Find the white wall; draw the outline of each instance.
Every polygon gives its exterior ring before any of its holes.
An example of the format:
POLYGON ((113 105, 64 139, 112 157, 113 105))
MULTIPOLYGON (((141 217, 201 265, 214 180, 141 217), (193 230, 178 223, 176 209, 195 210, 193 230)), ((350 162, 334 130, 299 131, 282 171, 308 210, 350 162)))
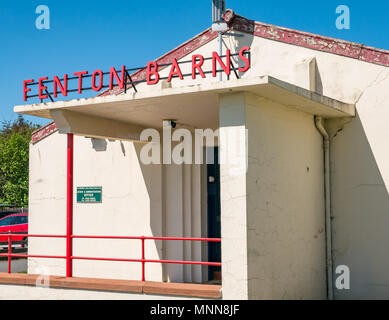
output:
MULTIPOLYGON (((126 142, 93 139, 75 136, 74 141, 74 203, 73 234, 78 235, 87 235, 201 237, 202 209, 201 170, 200 166, 156 165, 145 165, 140 163, 139 154, 142 145, 126 142), (77 186, 102 186, 102 204, 92 204, 76 203, 77 186)), ((66 135, 55 133, 30 147, 30 213, 29 234, 66 234, 66 135)), ((108 240, 74 239, 73 255, 80 256, 118 258, 141 258, 141 240, 108 240)), ((73 276, 86 277, 141 280, 141 264, 134 262, 120 262, 77 260, 73 261, 73 276)), ((184 251, 184 242, 178 241, 145 240, 146 259, 201 260, 202 251, 200 243, 187 243, 184 251)), ((201 267, 170 264, 146 263, 146 279, 151 281, 202 282, 201 267)), ((38 254, 65 255, 65 239, 51 239, 31 238, 29 245, 29 254, 38 254)), ((65 260, 51 259, 29 258, 29 273, 47 272, 53 275, 65 275, 65 260)))
MULTIPOLYGON (((350 290, 339 290, 335 287, 335 299, 372 298, 388 299, 389 295, 389 280, 387 270, 389 266, 389 259, 386 253, 386 245, 389 240, 385 227, 388 223, 387 213, 389 208, 388 194, 389 180, 389 154, 387 146, 389 135, 387 120, 389 116, 389 68, 341 56, 300 47, 249 35, 242 37, 228 37, 229 46, 251 45, 253 66, 244 76, 270 75, 282 80, 307 88, 312 82, 307 79, 308 72, 301 66, 314 57, 317 63, 315 81, 316 91, 330 97, 346 102, 356 104, 357 117, 347 123, 333 120, 325 122, 330 131, 331 147, 331 181, 334 272, 338 265, 346 265, 350 268, 351 276, 350 290)), ((294 190, 294 184, 289 189, 294 190)), ((334 275, 334 282, 338 276, 334 275)))
MULTIPOLYGON (((337 266, 344 265, 350 267, 350 290, 338 290, 335 286, 335 299, 387 299, 389 295, 389 275, 387 271, 389 263, 387 252, 388 235, 387 228, 389 224, 389 202, 388 193, 375 157, 358 116, 354 121, 343 124, 331 120, 329 124, 331 134, 332 200, 334 258, 335 270, 337 266), (343 127, 342 131, 337 132, 339 127, 343 127)), ((340 275, 335 275, 335 279, 340 275)))
MULTIPOLYGON (((386 270, 389 264, 385 249, 388 239, 384 227, 387 223, 389 175, 389 155, 387 149, 389 134, 387 123, 389 112, 389 68, 353 59, 244 34, 243 37, 224 37, 232 52, 248 44, 252 49, 252 67, 243 77, 267 75, 307 88, 313 82, 306 78, 310 73, 304 68, 314 57, 317 63, 315 81, 317 92, 342 101, 356 104, 358 117, 347 125, 332 121, 327 121, 331 134, 331 144, 332 194, 334 266, 345 264, 351 268, 351 291, 335 292, 335 298, 370 297, 388 298, 389 281, 386 270)), ((58 137, 56 142, 50 137, 33 146, 31 153, 30 210, 31 214, 30 231, 37 230, 44 232, 64 233, 64 224, 53 223, 65 220, 65 137, 58 137), (48 221, 47 225, 42 224, 43 220, 48 221), (38 213, 41 218, 34 220, 38 213)), ((254 267, 243 273, 243 279, 247 280, 250 275, 260 276, 267 285, 257 291, 250 287, 242 288, 242 297, 254 296, 258 297, 280 295, 280 286, 269 289, 273 273, 285 274, 286 266, 271 265, 272 261, 284 261, 282 256, 270 257, 265 270, 255 271, 260 260, 255 254, 256 240, 248 243, 249 254, 242 261, 250 261, 254 267)), ((296 114, 288 122, 296 122, 289 129, 306 142, 305 149, 307 158, 301 159, 298 154, 291 153, 302 163, 318 161, 319 136, 307 124, 310 119, 296 114)), ((306 204, 296 203, 295 199, 302 199, 301 190, 295 187, 295 183, 282 182, 290 187, 281 189, 283 210, 288 199, 292 205, 286 219, 302 219, 296 212, 301 209, 308 213, 321 206, 321 202, 306 204)), ((263 119, 270 118, 265 124, 281 126, 285 121, 270 113, 262 115, 267 109, 246 108, 252 117, 247 125, 263 139, 265 134, 270 135, 264 146, 271 144, 272 131, 262 132, 263 119)), ((295 248, 302 246, 312 251, 316 238, 309 244, 305 242, 306 236, 320 224, 315 214, 307 223, 307 230, 303 230, 304 237, 300 239, 295 238, 300 230, 289 229, 281 225, 277 227, 293 241, 295 258, 305 262, 296 252, 295 248)), ((162 210, 156 204, 155 213, 180 224, 176 232, 188 233, 188 218, 175 220, 181 207, 188 211, 189 205, 176 198, 176 207, 167 213, 172 204, 162 204, 162 210)), ((251 222, 254 216, 264 214, 263 199, 258 199, 260 206, 236 205, 234 214, 232 208, 227 220, 225 215, 222 231, 223 238, 228 235, 228 219, 231 226, 243 216, 232 217, 240 210, 249 210, 247 223, 251 222)), ((269 148, 281 161, 273 163, 265 157, 261 165, 270 163, 277 168, 288 168, 289 151, 296 153, 295 149, 278 150, 269 148)), ((298 280, 303 276, 293 266, 293 275, 288 281, 285 277, 280 283, 299 284, 301 292, 309 292, 306 282, 298 280)), ((291 181, 296 181, 284 171, 275 171, 274 176, 259 165, 257 175, 264 173, 266 177, 281 181, 284 176, 291 181)), ((257 184, 251 178, 246 181, 238 181, 242 198, 252 190, 242 186, 257 190, 257 184)), ((219 47, 216 39, 194 52, 208 56, 219 47)), ((189 173, 181 168, 160 168, 162 177, 168 172, 179 179, 189 173)), ((282 210, 273 206, 274 216, 267 217, 267 228, 273 230, 279 223, 278 216, 282 210)), ((318 182, 319 169, 316 165, 309 174, 296 175, 297 179, 311 179, 308 183, 318 182)), ((172 256, 189 256, 189 248, 178 246, 172 256)), ((255 232, 266 226, 260 224, 247 232, 249 239, 257 239, 255 232)), ((190 79, 185 81, 173 80, 171 85, 178 86, 196 83, 190 79)), ((266 190, 271 203, 277 196, 271 185, 266 190)), ((162 188, 155 199, 169 197, 169 189, 162 188)), ((55 272, 62 272, 61 263, 48 262, 55 272)), ((274 249, 280 254, 286 253, 281 241, 274 249)), ((157 86, 139 85, 138 90, 154 90, 157 86)), ((218 81, 213 77, 199 78, 195 82, 218 81)), ((249 152, 260 152, 249 140, 249 152)), ((223 250, 223 263, 232 263, 228 258, 223 250)), ((54 254, 56 242, 52 241, 49 246, 54 254)), ((117 155, 121 153, 119 143, 115 142, 117 155)), ((231 181, 225 184, 225 189, 235 184, 231 181)), ((318 256, 323 248, 318 248, 313 254, 318 256)), ((136 208, 146 210, 150 203, 136 208)), ((31 245, 32 250, 39 250, 34 244, 32 240, 31 245)), ((223 271, 223 279, 227 276, 226 266, 223 271)), ((222 208, 228 207, 228 202, 222 202, 222 208)), ((309 190, 315 196, 318 189, 309 190)), ((287 292, 285 297, 297 297, 287 292)), ((278 234, 268 235, 270 240, 278 234)), ((166 75, 170 71, 166 70, 160 74, 166 75)), ((178 276, 180 281, 184 278, 183 274, 178 276)), ((241 251, 246 249, 241 243, 241 251)), ((142 195, 142 189, 136 193, 142 195)), ((120 194, 112 195, 121 198, 120 194)), ((31 259, 30 268, 34 265, 31 259)), ((286 142, 289 135, 284 136, 286 142)), ((222 127, 224 120, 220 119, 222 127)), ((111 181, 112 189, 115 183, 111 181)))
POLYGON ((248 156, 249 162, 247 176, 247 211, 249 298, 254 299, 326 299, 325 247, 323 157, 322 138, 315 127, 313 116, 300 111, 249 95, 246 102, 246 127, 248 131, 248 156))
MULTIPOLYGON (((220 163, 221 221, 221 233, 222 241, 221 245, 222 261, 222 287, 224 299, 248 299, 248 256, 247 233, 247 194, 246 171, 231 175, 231 171, 245 163, 245 159, 241 159, 237 156, 235 161, 220 163)), ((231 152, 231 145, 239 146, 239 132, 246 129, 245 96, 243 93, 221 96, 219 104, 220 111, 220 159, 230 159, 235 160, 236 155, 228 156, 231 152), (230 141, 227 146, 226 141, 230 141)), ((243 150, 246 151, 245 145, 243 150)))
MULTIPOLYGON (((228 135, 243 129, 247 129, 248 139, 248 170, 237 174, 230 170, 236 168, 231 162, 222 166, 221 190, 222 194, 222 233, 223 279, 223 298, 231 299, 326 299, 325 255, 324 194, 322 138, 315 128, 313 116, 251 95, 239 93, 223 96, 220 105, 220 119, 222 135, 228 135)), ((232 146, 229 142, 226 148, 221 137, 221 152, 231 153, 232 146)))
MULTIPOLYGON (((43 234, 62 235, 66 234, 66 144, 66 136, 55 133, 45 139, 34 145, 30 144, 29 171, 29 234, 43 234)), ((29 254, 36 254, 59 255, 64 256, 66 252, 66 240, 53 238, 49 239, 33 238, 29 238, 29 254)), ((30 258, 28 262, 28 267, 29 273, 40 273, 48 271, 53 275, 64 275, 65 261, 57 259, 39 259, 30 258)))

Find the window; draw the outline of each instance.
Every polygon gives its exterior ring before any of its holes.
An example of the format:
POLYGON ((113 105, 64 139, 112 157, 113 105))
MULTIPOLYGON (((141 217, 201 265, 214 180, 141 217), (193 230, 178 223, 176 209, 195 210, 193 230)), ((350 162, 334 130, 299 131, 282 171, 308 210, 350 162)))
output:
POLYGON ((26 224, 27 222, 27 216, 15 216, 13 221, 12 222, 13 225, 26 224))
POLYGON ((20 216, 21 220, 21 224, 27 224, 28 222, 28 216, 26 215, 24 216, 20 216))
POLYGON ((10 216, 5 218, 1 220, 0 221, 0 226, 6 226, 14 224, 13 223, 13 221, 14 217, 12 216, 10 216))

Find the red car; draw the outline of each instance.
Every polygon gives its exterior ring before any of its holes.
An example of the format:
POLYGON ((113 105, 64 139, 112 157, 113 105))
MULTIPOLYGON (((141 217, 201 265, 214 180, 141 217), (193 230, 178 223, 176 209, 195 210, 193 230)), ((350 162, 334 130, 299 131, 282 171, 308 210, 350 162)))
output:
MULTIPOLYGON (((22 213, 20 214, 12 214, 0 219, 0 238, 0 242, 8 242, 8 237, 6 236, 2 236, 1 234, 4 233, 27 233, 28 231, 28 214, 26 213, 22 213)), ((13 238, 12 236, 12 241, 25 241, 27 238, 23 236, 14 236, 13 238)))

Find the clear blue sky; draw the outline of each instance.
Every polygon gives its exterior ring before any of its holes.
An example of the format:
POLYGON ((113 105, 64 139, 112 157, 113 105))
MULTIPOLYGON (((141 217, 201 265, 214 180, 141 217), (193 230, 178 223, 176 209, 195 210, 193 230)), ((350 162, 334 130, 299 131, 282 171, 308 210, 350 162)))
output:
MULTIPOLYGON (((0 8, 0 121, 16 119, 12 106, 24 103, 22 97, 22 80, 57 75, 83 70, 94 71, 97 67, 107 71, 110 66, 142 66, 204 30, 211 25, 211 0, 185 0, 143 1, 125 0, 106 1, 92 0, 39 0, 1 0, 0 8), (35 12, 36 6, 44 4, 50 8, 50 30, 38 30, 35 26, 35 21, 38 16, 35 12)), ((389 18, 389 2, 382 0, 360 1, 332 1, 296 1, 226 0, 227 6, 239 14, 254 20, 356 42, 389 50, 389 18), (335 8, 342 4, 348 5, 351 11, 351 30, 338 30, 335 26, 336 17, 335 8)), ((48 122, 34 117, 26 117, 37 123, 44 124, 48 122)))

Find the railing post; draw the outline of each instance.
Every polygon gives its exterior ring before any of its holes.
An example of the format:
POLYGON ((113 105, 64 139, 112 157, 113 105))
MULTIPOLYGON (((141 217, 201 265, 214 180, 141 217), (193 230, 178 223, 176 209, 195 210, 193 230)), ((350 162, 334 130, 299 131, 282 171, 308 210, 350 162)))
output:
POLYGON ((74 136, 70 132, 67 136, 67 217, 66 240, 66 277, 72 277, 72 258, 71 258, 73 254, 72 249, 73 221, 73 158, 74 140, 74 136))
POLYGON ((145 282, 145 260, 144 262, 145 258, 145 240, 144 236, 141 237, 142 251, 142 282, 145 282))
POLYGON ((122 79, 124 76, 124 93, 128 92, 127 91, 127 71, 126 68, 124 71, 126 72, 122 75, 122 79))
POLYGON ((10 234, 8 237, 8 272, 10 275, 11 271, 11 262, 12 246, 12 237, 10 234))

